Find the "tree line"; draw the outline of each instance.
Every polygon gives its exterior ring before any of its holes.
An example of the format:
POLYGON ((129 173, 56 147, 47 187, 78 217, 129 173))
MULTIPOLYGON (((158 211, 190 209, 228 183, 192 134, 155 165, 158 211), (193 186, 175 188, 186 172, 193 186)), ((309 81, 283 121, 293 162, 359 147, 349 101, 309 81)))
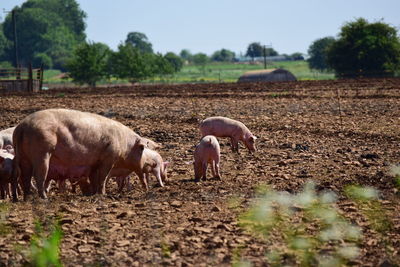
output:
MULTIPOLYGON (((70 77, 77 83, 86 83, 93 85, 100 80, 114 77, 134 82, 153 77, 171 74, 180 71, 184 64, 195 64, 203 67, 210 62, 232 62, 237 60, 237 56, 234 52, 224 48, 214 52, 209 56, 204 53, 192 54, 188 49, 184 49, 178 54, 171 52, 163 54, 154 52, 152 45, 145 34, 133 31, 128 33, 126 39, 118 47, 117 51, 113 51, 106 44, 86 41, 85 25, 86 14, 75 0, 28 0, 20 6, 13 9, 16 18, 15 25, 11 14, 7 15, 4 22, 0 24, 0 67, 10 67, 16 64, 15 55, 18 54, 19 64, 25 66, 31 63, 35 66, 43 64, 45 68, 51 68, 69 72, 70 77), (14 49, 14 28, 17 29, 17 54, 14 49)), ((337 77, 382 76, 392 76, 399 70, 400 60, 400 45, 397 29, 381 21, 372 23, 360 18, 343 26, 337 38, 331 37, 324 37, 313 42, 308 49, 309 57, 308 61, 310 68, 320 71, 334 71, 337 77)), ((302 53, 285 54, 281 55, 271 47, 265 47, 259 42, 252 42, 247 47, 245 55, 253 59, 265 56, 282 56, 287 60, 304 60, 302 53)))

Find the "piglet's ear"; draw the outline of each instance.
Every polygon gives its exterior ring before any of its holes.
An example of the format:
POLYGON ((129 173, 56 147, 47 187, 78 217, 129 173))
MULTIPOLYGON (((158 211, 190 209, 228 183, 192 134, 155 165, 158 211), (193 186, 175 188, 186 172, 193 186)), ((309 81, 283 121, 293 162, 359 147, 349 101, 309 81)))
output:
POLYGON ((0 157, 0 164, 2 164, 4 160, 4 159, 1 155, 0 157))

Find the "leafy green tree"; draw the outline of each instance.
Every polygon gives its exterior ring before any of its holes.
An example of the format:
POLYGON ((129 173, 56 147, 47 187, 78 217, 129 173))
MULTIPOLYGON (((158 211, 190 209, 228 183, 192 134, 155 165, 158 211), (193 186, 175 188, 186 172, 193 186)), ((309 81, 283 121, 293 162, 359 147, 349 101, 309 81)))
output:
POLYGON ((291 59, 296 61, 300 60, 304 60, 304 58, 303 54, 299 52, 296 52, 290 55, 290 57, 291 59))
POLYGON ((5 36, 3 32, 3 28, 1 24, 0 25, 0 61, 10 61, 12 60, 9 56, 10 51, 12 44, 5 36))
MULTIPOLYGON (((279 54, 277 51, 272 48, 266 48, 265 51, 266 56, 278 56, 279 54)), ((264 51, 262 51, 262 55, 260 56, 264 56, 264 51)))
POLYGON ((146 64, 151 64, 152 70, 151 72, 151 76, 172 74, 175 72, 175 68, 173 64, 164 56, 162 54, 156 53, 158 54, 151 54, 151 59, 147 61, 148 63, 146 64))
POLYGON ((192 60, 193 55, 191 53, 188 49, 184 49, 182 50, 181 50, 180 54, 179 54, 182 59, 188 62, 191 62, 192 60))
POLYGON ((125 41, 125 44, 131 44, 132 46, 137 48, 140 52, 147 53, 153 53, 153 50, 152 45, 148 40, 147 36, 143 33, 137 32, 129 32, 125 41))
POLYGON ((107 67, 108 67, 108 62, 111 51, 107 45, 102 43, 84 43, 77 47, 74 52, 73 56, 67 63, 67 68, 72 79, 79 84, 87 84, 91 86, 96 86, 97 82, 105 78, 109 75, 107 67))
POLYGON ((78 42, 71 31, 63 25, 59 27, 50 29, 47 33, 42 36, 43 40, 43 48, 46 48, 43 53, 47 54, 51 58, 53 63, 54 63, 53 67, 60 70, 65 71, 65 67, 67 60, 71 57, 71 53, 78 44, 78 42))
POLYGON ((308 50, 309 59, 307 60, 310 68, 322 71, 320 72, 329 70, 329 66, 327 62, 327 50, 335 41, 336 40, 332 37, 326 37, 315 40, 312 44, 311 44, 308 50))
POLYGON ((153 76, 153 70, 151 64, 152 54, 146 53, 141 53, 139 49, 135 47, 130 43, 129 43, 119 45, 117 52, 112 53, 110 60, 110 64, 113 75, 121 79, 129 79, 133 83, 147 78, 153 76))
POLYGON ((328 48, 327 59, 328 63, 335 72, 338 77, 347 77, 390 76, 394 75, 395 71, 399 69, 400 63, 400 44, 397 29, 381 21, 380 22, 370 23, 362 17, 355 21, 347 23, 342 27, 338 39, 328 48))
POLYGON ((255 57, 259 57, 263 56, 263 48, 259 42, 254 42, 248 45, 247 51, 245 55, 252 58, 253 60, 255 57))
MULTIPOLYGON (((74 48, 85 40, 86 36, 84 32, 86 26, 84 21, 86 14, 81 10, 75 0, 28 0, 20 7, 14 8, 16 16, 19 59, 20 64, 26 65, 34 59, 35 54, 40 53, 44 53, 51 57, 55 67, 62 69, 65 64, 66 59, 71 57, 74 48)), ((4 34, 8 41, 12 43, 14 38, 13 25, 11 15, 8 15, 3 24, 4 34)), ((13 50, 8 49, 8 58, 14 60, 14 55, 13 50)))
POLYGON ((21 8, 23 9, 32 8, 36 8, 44 10, 51 13, 55 13, 61 20, 63 25, 69 29, 74 35, 79 42, 84 42, 86 38, 85 29, 86 29, 86 25, 84 21, 87 16, 85 12, 81 10, 78 3, 74 0, 29 0, 23 4, 21 8))
POLYGON ((34 65, 32 66, 41 66, 43 63, 43 67, 51 69, 53 67, 53 63, 51 57, 44 53, 36 53, 33 58, 32 64, 34 65))
POLYGON ((215 51, 211 57, 212 62, 213 61, 224 62, 229 62, 233 61, 235 57, 235 53, 229 50, 225 49, 220 49, 222 50, 215 51))
POLYGON ((199 66, 199 69, 203 71, 204 74, 205 72, 205 67, 208 62, 209 62, 209 58, 206 54, 202 53, 198 53, 192 56, 192 60, 195 65, 199 66))
POLYGON ((183 66, 183 62, 182 58, 177 55, 176 54, 172 52, 168 52, 164 57, 173 67, 175 72, 179 72, 183 66))
POLYGON ((209 61, 209 59, 207 55, 203 53, 198 53, 194 55, 193 56, 193 63, 197 65, 204 65, 208 63, 209 61))

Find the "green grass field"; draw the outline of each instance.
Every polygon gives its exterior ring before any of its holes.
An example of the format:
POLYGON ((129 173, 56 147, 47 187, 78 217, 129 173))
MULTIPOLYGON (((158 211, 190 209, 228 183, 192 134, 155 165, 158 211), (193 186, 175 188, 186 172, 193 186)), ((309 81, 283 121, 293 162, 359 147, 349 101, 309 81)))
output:
MULTIPOLYGON (((261 69, 265 68, 263 64, 250 64, 228 63, 211 63, 204 66, 189 65, 185 65, 180 72, 175 74, 161 77, 156 77, 142 81, 145 83, 193 83, 210 82, 214 83, 223 82, 236 82, 241 75, 247 71, 261 69)), ((334 73, 323 73, 310 70, 306 61, 283 61, 281 62, 268 62, 267 68, 283 68, 288 70, 296 76, 298 80, 315 80, 334 79, 334 73)), ((60 78, 61 72, 56 70, 46 70, 44 80, 45 83, 67 83, 71 82, 70 79, 64 79, 60 78)), ((99 84, 119 84, 128 83, 128 80, 119 80, 114 78, 110 80, 99 82, 99 84)))

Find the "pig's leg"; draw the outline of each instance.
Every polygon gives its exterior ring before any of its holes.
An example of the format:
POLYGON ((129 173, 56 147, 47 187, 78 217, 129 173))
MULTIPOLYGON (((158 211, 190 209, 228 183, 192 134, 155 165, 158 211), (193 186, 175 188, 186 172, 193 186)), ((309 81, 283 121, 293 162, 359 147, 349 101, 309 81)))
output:
POLYGON ((131 191, 133 187, 132 188, 132 184, 130 182, 130 175, 129 175, 125 177, 127 186, 127 190, 130 191, 131 191))
POLYGON ((144 191, 148 191, 149 190, 147 182, 143 172, 138 172, 137 175, 138 175, 143 187, 146 190, 144 191))
POLYGON ((105 162, 100 162, 99 164, 93 167, 91 172, 89 176, 90 184, 92 188, 92 194, 96 194, 96 193, 105 195, 105 189, 106 179, 112 167, 112 164, 109 164, 105 162))
POLYGON ((147 184, 151 183, 149 182, 150 178, 150 173, 144 173, 144 177, 146 181, 147 184))
POLYGON ((69 180, 71 187, 71 191, 72 193, 76 193, 76 186, 79 182, 80 181, 76 182, 72 182, 71 180, 69 180))
POLYGON ((58 181, 58 187, 60 192, 65 193, 66 191, 66 179, 62 179, 58 181))
POLYGON ((118 191, 118 193, 121 193, 123 191, 124 185, 124 177, 123 177, 120 176, 115 178, 116 180, 118 191))
POLYGON ((160 168, 155 168, 153 171, 153 173, 156 177, 161 187, 165 187, 164 186, 161 176, 160 168))
POLYGON ((221 178, 219 168, 220 167, 219 164, 219 160, 215 160, 217 161, 214 161, 215 172, 216 172, 215 178, 218 178, 216 179, 221 180, 221 178))
POLYGON ((17 197, 18 179, 20 175, 20 179, 22 187, 23 192, 24 200, 28 200, 28 195, 32 194, 31 191, 32 168, 32 166, 29 162, 25 161, 21 161, 20 172, 18 171, 18 167, 17 167, 13 169, 12 186, 13 200, 14 202, 18 200, 17 197))
POLYGON ((214 159, 212 162, 211 160, 211 169, 213 177, 214 179, 216 176, 215 163, 214 159))
POLYGON ((93 195, 93 188, 92 184, 88 182, 86 178, 85 179, 81 179, 77 182, 80 189, 83 195, 87 196, 92 195, 93 195))
POLYGON ((7 195, 10 199, 11 197, 11 192, 10 188, 11 184, 9 183, 7 183, 6 188, 6 197, 7 195))
POLYGON ((5 199, 6 195, 5 188, 4 184, 0 184, 0 195, 1 199, 5 199))
POLYGON ((43 155, 38 157, 36 161, 33 165, 34 165, 34 176, 36 181, 36 185, 38 190, 39 195, 42 199, 46 199, 47 197, 44 186, 48 171, 50 158, 51 157, 50 153, 46 153, 43 155))
MULTIPOLYGON (((32 172, 32 168, 28 169, 25 169, 21 170, 21 183, 22 187, 23 197, 25 201, 28 200, 28 196, 32 194, 31 187, 32 172)), ((14 189, 13 190, 14 192, 14 189)))
POLYGON ((235 152, 235 148, 234 144, 235 142, 233 137, 231 137, 230 140, 230 144, 232 152, 235 152))
POLYGON ((98 183, 98 188, 97 193, 100 194, 105 195, 106 191, 106 185, 108 178, 108 174, 109 174, 111 169, 112 169, 113 164, 112 162, 108 163, 104 162, 105 163, 101 164, 99 170, 98 168, 97 176, 99 184, 98 183))
POLYGON ((47 194, 48 192, 49 194, 50 188, 51 190, 51 184, 50 186, 51 182, 51 179, 48 177, 47 176, 45 182, 44 186, 47 194))
POLYGON ((208 165, 207 161, 205 162, 203 162, 202 167, 202 178, 204 181, 208 179, 206 177, 207 171, 207 165, 208 165))

